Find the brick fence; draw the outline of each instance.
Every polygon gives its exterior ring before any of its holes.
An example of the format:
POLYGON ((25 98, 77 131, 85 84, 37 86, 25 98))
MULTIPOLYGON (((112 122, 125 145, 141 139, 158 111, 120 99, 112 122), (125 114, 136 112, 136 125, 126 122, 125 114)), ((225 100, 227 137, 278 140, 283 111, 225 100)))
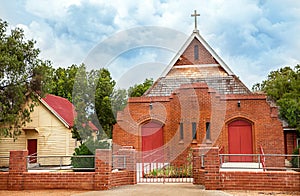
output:
MULTIPOLYGON (((112 171, 112 154, 111 150, 97 149, 95 157, 95 172, 27 172, 26 161, 27 151, 10 151, 10 164, 9 172, 0 172, 0 190, 18 190, 41 189, 69 189, 92 190, 106 190, 116 186, 136 184, 136 162, 134 149, 120 149, 118 155, 126 155, 126 170, 116 171, 112 171)), ((193 183, 204 185, 207 190, 262 190, 285 191, 300 191, 300 172, 276 171, 257 172, 227 171, 220 171, 219 147, 202 147, 193 149, 193 175, 194 179, 193 183), (201 162, 201 154, 205 154, 204 161, 204 168, 201 162)))
POLYGON ((232 171, 220 171, 219 147, 202 147, 193 149, 194 160, 193 167, 194 184, 199 184, 204 185, 207 190, 261 190, 284 191, 300 191, 300 172, 284 171, 260 171, 256 172, 232 171), (201 162, 201 154, 205 154, 204 161, 204 167, 202 167, 201 162))
POLYGON ((41 189, 69 189, 92 190, 106 190, 116 186, 136 184, 136 174, 132 169, 135 165, 135 150, 131 149, 130 150, 122 149, 122 155, 126 155, 126 170, 116 171, 112 171, 112 154, 111 150, 103 149, 97 149, 95 157, 95 172, 27 172, 27 166, 26 157, 29 153, 26 151, 10 151, 9 172, 0 172, 0 190, 18 190, 41 189))

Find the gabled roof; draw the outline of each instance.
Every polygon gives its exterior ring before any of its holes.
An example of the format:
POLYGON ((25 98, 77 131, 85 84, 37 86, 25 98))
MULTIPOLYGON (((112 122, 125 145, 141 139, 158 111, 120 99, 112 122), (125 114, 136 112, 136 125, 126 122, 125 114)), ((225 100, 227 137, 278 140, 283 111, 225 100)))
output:
MULTIPOLYGON (((59 96, 51 95, 53 94, 49 94, 45 97, 40 99, 40 102, 55 116, 68 128, 72 128, 74 125, 74 118, 75 118, 77 114, 75 110, 75 106, 67 99, 59 96)), ((97 131, 98 129, 92 122, 88 122, 89 125, 92 130, 97 131)))
POLYGON ((144 94, 143 96, 168 96, 175 90, 179 88, 182 84, 205 83, 211 88, 215 89, 219 94, 251 94, 251 92, 239 79, 226 64, 200 35, 198 31, 194 31, 186 41, 159 78, 154 83, 144 94), (196 59, 194 55, 196 50, 195 46, 197 46, 198 55, 202 55, 196 59))
POLYGON ((171 61, 167 67, 162 74, 162 77, 165 77, 169 72, 175 64, 177 61, 186 50, 193 40, 196 39, 202 44, 205 48, 214 58, 227 73, 229 75, 234 75, 234 73, 232 71, 226 64, 217 54, 203 38, 199 33, 198 31, 193 31, 193 32, 190 37, 189 37, 181 48, 175 56, 171 61))

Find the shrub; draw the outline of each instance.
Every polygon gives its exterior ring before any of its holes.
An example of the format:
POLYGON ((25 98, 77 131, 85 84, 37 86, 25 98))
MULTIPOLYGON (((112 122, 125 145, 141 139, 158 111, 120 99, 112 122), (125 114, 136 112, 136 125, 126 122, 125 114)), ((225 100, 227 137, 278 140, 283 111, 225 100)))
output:
MULTIPOLYGON (((300 168, 300 162, 299 161, 300 157, 296 156, 293 156, 291 160, 292 167, 295 168, 300 168)), ((293 152, 293 155, 299 155, 299 149, 300 147, 296 148, 293 152)))
MULTIPOLYGON (((94 155, 96 149, 108 149, 109 147, 109 143, 105 141, 94 141, 94 140, 90 138, 85 142, 81 144, 78 148, 76 148, 74 153, 73 154, 74 156, 87 155, 94 155)), ((75 168, 94 168, 95 166, 95 158, 93 157, 72 157, 71 159, 71 163, 74 169, 75 168)))

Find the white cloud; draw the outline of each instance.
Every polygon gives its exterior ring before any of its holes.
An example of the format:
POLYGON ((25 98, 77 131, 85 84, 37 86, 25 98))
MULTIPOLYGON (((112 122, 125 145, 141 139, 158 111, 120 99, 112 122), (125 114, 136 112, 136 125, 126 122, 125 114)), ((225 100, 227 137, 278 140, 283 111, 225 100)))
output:
MULTIPOLYGON (((249 87, 254 83, 258 82, 266 77, 269 71, 285 65, 294 65, 299 62, 300 41, 299 37, 300 27, 300 0, 287 0, 283 3, 279 0, 266 1, 240 0, 214 0, 209 1, 203 0, 199 1, 187 0, 144 1, 126 0, 107 1, 103 0, 86 0, 50 1, 28 0, 26 1, 2 1, 0 8, 0 17, 8 20, 10 24, 24 28, 27 37, 37 40, 37 45, 41 50, 41 56, 52 61, 55 66, 68 66, 74 63, 79 64, 97 44, 115 34, 131 28, 145 25, 167 27, 188 34, 192 32, 194 25, 190 14, 196 9, 201 15, 198 19, 198 26, 202 35, 232 69, 249 87)), ((122 37, 126 44, 126 39, 135 39, 135 34, 122 37)), ((155 63, 155 57, 148 56, 151 60, 155 63)))
POLYGON ((70 6, 75 5, 79 6, 80 4, 80 0, 55 0, 57 1, 49 0, 42 0, 44 1, 36 0, 27 0, 25 4, 25 10, 32 14, 36 15, 36 16, 41 18, 52 19, 55 17, 62 18, 67 14, 67 10, 68 10, 70 6))

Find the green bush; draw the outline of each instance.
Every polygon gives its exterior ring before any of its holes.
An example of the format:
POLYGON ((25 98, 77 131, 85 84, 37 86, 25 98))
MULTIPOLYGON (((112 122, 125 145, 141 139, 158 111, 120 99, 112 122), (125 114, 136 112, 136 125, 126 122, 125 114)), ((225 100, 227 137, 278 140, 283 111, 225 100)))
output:
MULTIPOLYGON (((87 155, 94 155, 96 149, 109 149, 109 143, 105 141, 95 141, 92 139, 88 139, 87 141, 83 143, 77 148, 76 148, 74 153, 73 154, 74 156, 87 155)), ((93 157, 72 157, 71 160, 71 164, 73 167, 74 168, 94 168, 95 166, 95 158, 93 157)))
MULTIPOLYGON (((293 156, 291 160, 292 167, 295 168, 300 168, 300 166, 298 165, 300 165, 299 161, 300 157, 296 156, 293 156)), ((293 155, 299 155, 299 149, 300 147, 296 148, 293 152, 293 155)))

